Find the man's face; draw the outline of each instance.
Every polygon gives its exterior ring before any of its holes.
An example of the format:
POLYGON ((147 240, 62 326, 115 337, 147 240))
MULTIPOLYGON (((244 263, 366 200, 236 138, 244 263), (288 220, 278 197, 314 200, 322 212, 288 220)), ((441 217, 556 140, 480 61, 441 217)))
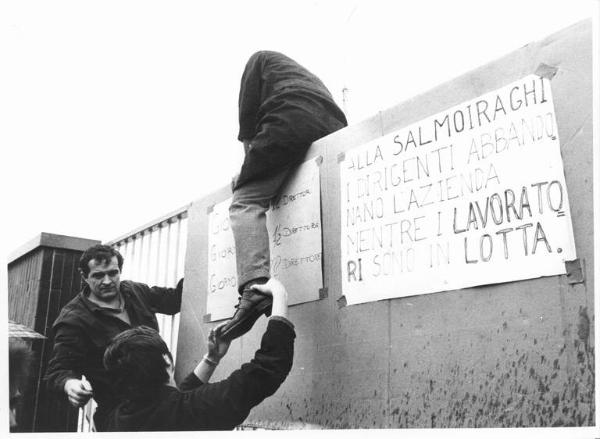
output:
POLYGON ((119 270, 117 258, 114 255, 109 262, 100 262, 96 260, 91 260, 87 263, 90 269, 88 276, 84 279, 96 299, 105 302, 109 302, 115 299, 118 295, 120 283, 120 270, 119 270))

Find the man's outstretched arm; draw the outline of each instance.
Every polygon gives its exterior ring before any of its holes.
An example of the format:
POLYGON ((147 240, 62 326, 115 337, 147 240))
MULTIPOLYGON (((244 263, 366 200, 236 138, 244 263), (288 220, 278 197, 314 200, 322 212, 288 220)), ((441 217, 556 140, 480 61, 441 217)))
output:
POLYGON ((83 366, 88 350, 80 331, 76 328, 70 325, 64 324, 60 324, 54 329, 55 333, 54 342, 53 355, 49 363, 45 378, 47 384, 49 388, 56 391, 65 393, 72 406, 79 407, 85 405, 92 396, 92 390, 90 385, 81 379, 83 366))

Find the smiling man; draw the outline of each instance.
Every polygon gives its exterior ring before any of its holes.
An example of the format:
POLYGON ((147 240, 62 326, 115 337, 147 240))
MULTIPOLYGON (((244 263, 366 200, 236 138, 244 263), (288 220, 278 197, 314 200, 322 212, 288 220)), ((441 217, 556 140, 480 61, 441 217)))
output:
POLYGON ((144 284, 120 279, 123 262, 123 256, 116 250, 106 245, 97 245, 86 250, 79 261, 79 271, 85 282, 84 289, 62 309, 53 326, 54 340, 54 350, 46 375, 47 384, 52 389, 65 394, 71 404, 76 407, 82 407, 93 396, 98 405, 94 418, 96 429, 102 432, 106 414, 116 402, 115 396, 111 391, 110 381, 102 363, 104 352, 113 337, 126 330, 143 325, 158 330, 158 323, 154 313, 160 313, 173 315, 180 311, 183 280, 180 280, 176 288, 150 287, 144 284))

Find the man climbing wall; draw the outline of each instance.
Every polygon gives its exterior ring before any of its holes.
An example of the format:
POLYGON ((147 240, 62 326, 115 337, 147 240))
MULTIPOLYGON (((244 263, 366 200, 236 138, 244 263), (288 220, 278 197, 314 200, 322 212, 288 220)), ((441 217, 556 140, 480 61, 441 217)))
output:
POLYGON ((270 51, 260 51, 250 57, 242 77, 239 99, 239 120, 240 128, 238 138, 244 145, 245 157, 240 173, 232 182, 233 198, 229 213, 236 249, 239 302, 234 316, 222 330, 221 335, 230 340, 238 337, 249 331, 256 320, 263 314, 269 315, 272 299, 249 287, 255 284, 264 284, 270 278, 270 256, 266 217, 270 202, 277 196, 289 174, 302 160, 307 150, 314 141, 347 126, 346 118, 321 80, 302 66, 283 54, 270 51))

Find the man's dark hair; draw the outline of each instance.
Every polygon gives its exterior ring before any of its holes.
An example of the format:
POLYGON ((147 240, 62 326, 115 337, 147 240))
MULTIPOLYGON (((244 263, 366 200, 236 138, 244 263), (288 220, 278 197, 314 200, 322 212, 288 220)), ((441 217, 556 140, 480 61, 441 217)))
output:
POLYGON ((112 257, 117 257, 119 271, 122 270, 123 262, 123 257, 115 248, 105 245, 96 245, 87 249, 82 255, 79 262, 79 267, 85 279, 89 275, 90 269, 88 263, 93 259, 99 263, 110 263, 112 257))
POLYGON ((166 355, 173 362, 171 353, 157 331, 147 326, 140 326, 125 331, 114 337, 104 354, 104 366, 108 373, 115 391, 120 397, 129 400, 140 400, 154 397, 161 386, 169 382, 169 375, 166 370, 168 364, 162 356, 166 355))

